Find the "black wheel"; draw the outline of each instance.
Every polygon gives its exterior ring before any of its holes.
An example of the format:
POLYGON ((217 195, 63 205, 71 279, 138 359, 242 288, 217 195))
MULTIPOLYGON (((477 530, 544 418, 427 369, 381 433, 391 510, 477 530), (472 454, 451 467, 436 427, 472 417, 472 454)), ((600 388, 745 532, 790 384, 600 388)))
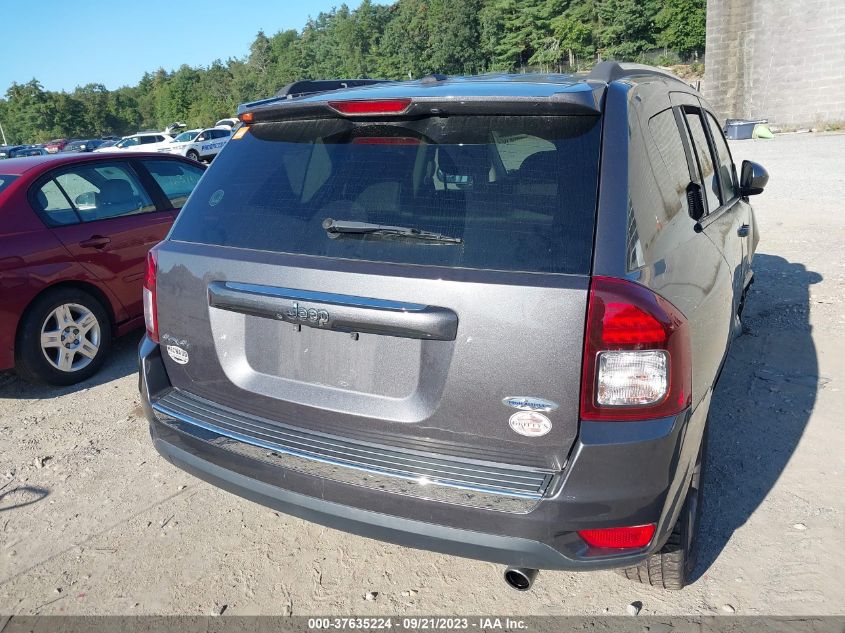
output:
POLYGON ((186 153, 186 157, 197 162, 200 162, 200 157, 198 153, 194 150, 190 150, 186 153))
POLYGON ((687 496, 679 517, 669 538, 661 550, 653 554, 636 566, 617 570, 626 578, 656 587, 671 590, 682 590, 688 583, 697 562, 697 537, 702 499, 703 466, 705 462, 707 442, 707 434, 706 430, 700 447, 687 496))
POLYGON ((99 301, 90 294, 76 288, 62 288, 47 292, 36 299, 26 312, 19 329, 16 348, 16 369, 23 378, 31 381, 63 386, 83 381, 97 372, 105 358, 111 345, 111 325, 107 313, 99 301))

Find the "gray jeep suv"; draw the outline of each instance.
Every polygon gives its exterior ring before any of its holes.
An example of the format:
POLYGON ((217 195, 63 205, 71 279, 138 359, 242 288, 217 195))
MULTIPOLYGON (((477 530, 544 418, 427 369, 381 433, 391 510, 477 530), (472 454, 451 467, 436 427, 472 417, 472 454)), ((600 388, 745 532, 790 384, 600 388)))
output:
POLYGON ((200 181, 165 241, 150 252, 144 293, 147 333, 140 347, 140 386, 155 448, 170 462, 217 486, 292 515, 377 539, 510 565, 504 577, 516 589, 529 589, 539 568, 574 570, 621 568, 628 577, 666 588, 683 588, 694 565, 708 407, 752 278, 751 262, 758 236, 748 196, 762 191, 768 177, 759 165, 744 162, 739 179, 717 120, 695 89, 658 69, 605 62, 588 75, 497 75, 384 83, 263 101, 243 109, 240 127, 200 181))

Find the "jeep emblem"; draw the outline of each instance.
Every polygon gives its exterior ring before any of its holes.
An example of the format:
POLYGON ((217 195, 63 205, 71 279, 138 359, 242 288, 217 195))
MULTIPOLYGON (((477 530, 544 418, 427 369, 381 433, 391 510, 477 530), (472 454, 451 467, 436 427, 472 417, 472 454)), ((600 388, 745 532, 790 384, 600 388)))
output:
POLYGON ((329 314, 326 309, 307 308, 300 306, 298 302, 294 302, 290 309, 286 312, 278 315, 281 319, 294 322, 308 324, 314 324, 318 326, 323 326, 327 324, 329 320, 329 314))

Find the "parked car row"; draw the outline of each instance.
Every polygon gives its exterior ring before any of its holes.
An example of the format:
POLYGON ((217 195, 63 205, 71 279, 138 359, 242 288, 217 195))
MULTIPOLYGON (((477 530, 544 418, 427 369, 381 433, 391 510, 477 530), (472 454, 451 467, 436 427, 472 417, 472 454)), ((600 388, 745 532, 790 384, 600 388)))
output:
POLYGON ((0 159, 6 159, 30 156, 45 155, 49 153, 41 146, 31 145, 4 146, 6 145, 0 147, 0 159))
POLYGON ((211 161, 225 145, 239 121, 235 118, 225 118, 216 122, 214 127, 210 128, 182 131, 186 126, 182 123, 171 124, 163 132, 153 131, 145 131, 123 137, 106 136, 101 138, 81 139, 56 139, 40 145, 0 145, 0 159, 4 159, 51 154, 75 152, 142 152, 157 151, 182 155, 197 161, 211 161))

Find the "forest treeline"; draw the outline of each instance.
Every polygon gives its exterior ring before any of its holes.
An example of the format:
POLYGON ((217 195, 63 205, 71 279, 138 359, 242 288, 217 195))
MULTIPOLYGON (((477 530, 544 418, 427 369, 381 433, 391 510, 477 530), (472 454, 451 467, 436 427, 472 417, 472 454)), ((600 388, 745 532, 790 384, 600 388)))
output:
POLYGON ((314 17, 300 30, 284 30, 269 36, 260 31, 244 57, 213 61, 207 68, 183 65, 174 71, 159 70, 146 73, 136 85, 110 90, 94 82, 67 92, 46 91, 36 79, 9 87, 0 103, 0 121, 10 143, 41 142, 56 137, 95 137, 111 134, 126 134, 142 129, 158 129, 177 120, 196 128, 234 114, 237 104, 271 95, 284 85, 298 79, 342 77, 418 78, 430 73, 471 74, 493 71, 564 71, 589 68, 599 59, 639 60, 666 63, 679 59, 703 59, 706 0, 398 0, 389 6, 365 0, 354 11, 345 5, 314 17), (653 51, 664 51, 655 59, 653 51))

